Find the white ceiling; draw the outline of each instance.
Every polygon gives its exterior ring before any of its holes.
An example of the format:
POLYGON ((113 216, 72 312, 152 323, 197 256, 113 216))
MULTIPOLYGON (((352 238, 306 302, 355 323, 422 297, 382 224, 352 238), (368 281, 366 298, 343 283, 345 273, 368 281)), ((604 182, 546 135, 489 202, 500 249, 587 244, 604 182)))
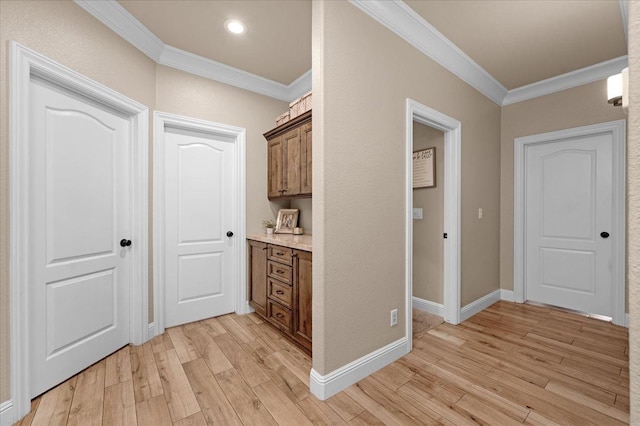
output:
POLYGON ((286 85, 291 83, 311 68, 311 0, 230 1, 176 0, 118 0, 121 5, 167 45, 255 74, 286 85), (232 35, 224 29, 224 22, 229 19, 239 19, 247 25, 247 33, 241 36, 232 35))
POLYGON ((405 0, 407 4, 508 89, 516 88, 625 55, 627 50, 621 15, 620 2, 613 0, 552 1, 534 0, 503 1, 489 0, 475 1, 405 0))
MULTIPOLYGON (((380 1, 351 0, 355 5, 400 34, 404 29, 390 27, 385 21, 407 16, 403 9, 418 15, 466 54, 494 79, 494 96, 461 75, 467 81, 500 104, 507 91, 513 89, 627 55, 621 0, 407 0, 403 3, 380 1), (375 9, 383 11, 376 16, 370 12, 375 9)), ((235 69, 273 82, 280 98, 310 88, 311 48, 311 0, 117 0, 121 6, 164 44, 230 67, 227 71, 235 69), (229 35, 223 28, 224 21, 231 18, 243 20, 247 25, 248 33, 241 37, 229 35)), ((532 95, 518 91, 518 100, 542 94, 539 90, 532 95)), ((89 0, 74 0, 92 13, 89 0)), ((558 81, 554 90, 560 90, 568 84, 558 81)), ((271 89, 260 88, 254 91, 267 94, 271 89)), ((621 61, 611 61, 609 68, 618 66, 621 61)), ((577 84, 588 82, 590 75, 577 84)), ((166 61, 163 53, 158 62, 166 61)), ((261 86, 261 81, 253 81, 254 85, 261 86)), ((432 43, 423 39, 417 43, 432 43)))

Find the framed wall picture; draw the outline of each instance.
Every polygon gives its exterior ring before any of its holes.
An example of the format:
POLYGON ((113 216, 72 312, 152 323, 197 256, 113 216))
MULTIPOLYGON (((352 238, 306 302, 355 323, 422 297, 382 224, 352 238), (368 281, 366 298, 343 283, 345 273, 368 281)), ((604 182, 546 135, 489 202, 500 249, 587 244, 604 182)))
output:
POLYGON ((434 147, 416 151, 413 152, 413 189, 422 188, 431 188, 436 187, 436 175, 435 162, 436 148, 434 147))
POLYGON ((276 226, 275 231, 276 234, 292 234, 294 229, 297 225, 299 214, 299 209, 280 209, 278 213, 276 226))

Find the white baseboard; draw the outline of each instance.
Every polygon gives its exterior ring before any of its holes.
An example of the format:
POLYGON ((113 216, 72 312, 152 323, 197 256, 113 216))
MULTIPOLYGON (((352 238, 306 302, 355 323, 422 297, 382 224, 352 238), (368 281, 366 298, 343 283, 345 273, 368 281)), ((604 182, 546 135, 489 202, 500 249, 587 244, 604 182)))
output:
POLYGON ((404 337, 356 360, 324 376, 312 369, 310 375, 310 389, 312 394, 321 400, 325 400, 400 358, 410 352, 408 345, 408 339, 404 337))
POLYGON ((8 426, 12 425, 20 419, 15 417, 17 413, 13 404, 12 400, 8 400, 0 403, 0 426, 8 426))
POLYGON ((515 302, 515 298, 514 291, 510 290, 502 289, 500 289, 500 300, 508 301, 511 302, 515 302))
POLYGON ((419 310, 423 311, 439 316, 444 317, 444 305, 433 302, 413 296, 412 299, 412 307, 419 310))
POLYGON ((501 299, 501 290, 499 289, 493 292, 486 295, 465 306, 461 309, 460 322, 462 322, 485 309, 501 299))
POLYGON ((149 323, 148 326, 147 341, 150 340, 156 336, 155 331, 155 323, 153 322, 151 323, 149 323))

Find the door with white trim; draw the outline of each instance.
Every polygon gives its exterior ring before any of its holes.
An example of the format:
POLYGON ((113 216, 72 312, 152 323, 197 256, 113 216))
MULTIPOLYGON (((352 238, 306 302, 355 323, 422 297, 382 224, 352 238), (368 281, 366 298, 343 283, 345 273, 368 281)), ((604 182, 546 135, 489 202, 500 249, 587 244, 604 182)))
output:
POLYGON ((35 396, 58 384, 125 345, 129 342, 129 317, 130 289, 129 266, 130 200, 131 192, 129 151, 131 132, 129 120, 107 107, 34 77, 30 82, 29 171, 29 236, 28 240, 29 344, 30 397, 35 396))
POLYGON ((236 152, 235 138, 169 127, 165 127, 164 144, 164 248, 164 263, 165 325, 168 327, 234 312, 234 271, 237 261, 234 248, 234 220, 236 216, 234 200, 236 152))
POLYGON ((528 145, 525 149, 525 285, 526 299, 594 314, 612 317, 612 266, 613 240, 618 237, 613 235, 613 137, 611 133, 601 133, 561 139, 544 143, 528 145))

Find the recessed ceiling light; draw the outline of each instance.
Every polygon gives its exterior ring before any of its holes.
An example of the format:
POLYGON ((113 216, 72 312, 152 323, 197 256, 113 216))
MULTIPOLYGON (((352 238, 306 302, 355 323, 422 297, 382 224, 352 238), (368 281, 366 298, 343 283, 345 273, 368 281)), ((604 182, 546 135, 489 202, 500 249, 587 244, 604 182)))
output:
POLYGON ((246 27, 244 23, 238 20, 232 19, 225 22, 225 26, 226 30, 233 34, 240 35, 245 33, 246 31, 246 27))

